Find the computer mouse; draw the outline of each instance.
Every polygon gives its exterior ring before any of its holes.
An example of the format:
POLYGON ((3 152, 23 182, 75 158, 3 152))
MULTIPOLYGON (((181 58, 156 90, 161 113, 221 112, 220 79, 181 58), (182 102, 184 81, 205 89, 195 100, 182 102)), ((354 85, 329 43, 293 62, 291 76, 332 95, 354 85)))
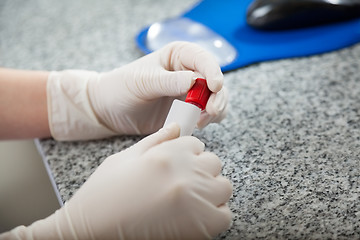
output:
POLYGON ((266 30, 283 30, 303 28, 338 22, 345 21, 357 18, 360 18, 360 0, 255 0, 248 6, 246 18, 248 25, 257 29, 266 30))

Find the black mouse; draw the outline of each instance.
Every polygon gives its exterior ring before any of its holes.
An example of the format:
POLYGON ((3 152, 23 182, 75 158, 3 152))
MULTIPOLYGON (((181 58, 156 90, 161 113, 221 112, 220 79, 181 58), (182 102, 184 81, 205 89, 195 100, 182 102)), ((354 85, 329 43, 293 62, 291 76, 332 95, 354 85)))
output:
POLYGON ((359 18, 360 18, 360 0, 254 0, 247 10, 247 14, 246 19, 249 26, 263 30, 285 30, 303 28, 338 22, 359 18))

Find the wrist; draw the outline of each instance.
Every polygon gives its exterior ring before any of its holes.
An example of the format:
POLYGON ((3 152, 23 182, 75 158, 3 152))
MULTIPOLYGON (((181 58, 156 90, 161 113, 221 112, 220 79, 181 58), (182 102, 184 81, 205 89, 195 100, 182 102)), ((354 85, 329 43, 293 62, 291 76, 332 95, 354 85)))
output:
MULTIPOLYGON (((18 240, 39 239, 39 240, 52 239, 56 240, 59 239, 70 239, 66 237, 68 231, 64 231, 63 226, 60 225, 56 219, 57 212, 48 217, 37 221, 28 226, 19 226, 11 230, 0 235, 0 240, 14 240, 14 239, 18 240)), ((73 239, 75 238, 70 238, 73 239)))
POLYGON ((58 140, 80 140, 97 139, 115 135, 113 131, 104 126, 99 120, 93 109, 91 101, 88 92, 88 85, 90 81, 94 81, 98 78, 99 74, 96 72, 80 70, 68 70, 60 72, 51 72, 48 79, 47 88, 48 114, 50 131, 53 137, 58 140))

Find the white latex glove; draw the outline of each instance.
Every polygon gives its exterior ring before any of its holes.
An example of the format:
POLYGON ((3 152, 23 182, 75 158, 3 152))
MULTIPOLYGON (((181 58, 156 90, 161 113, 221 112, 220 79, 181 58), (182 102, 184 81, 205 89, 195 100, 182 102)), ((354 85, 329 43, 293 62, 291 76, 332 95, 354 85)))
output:
POLYGON ((212 153, 204 151, 204 144, 194 137, 190 136, 177 138, 179 134, 179 127, 175 123, 170 125, 151 135, 124 151, 108 157, 90 177, 70 201, 54 214, 27 227, 19 227, 4 235, 0 239, 12 238, 47 239, 163 239, 207 239, 215 236, 229 227, 231 222, 231 213, 226 203, 230 198, 232 191, 231 183, 220 174, 221 168, 221 163, 218 157, 212 153))
POLYGON ((183 98, 194 83, 197 76, 207 79, 208 87, 213 93, 209 99, 206 109, 202 114, 197 126, 201 128, 212 122, 219 122, 225 117, 227 102, 227 92, 223 85, 223 76, 219 66, 212 55, 197 45, 185 42, 174 42, 157 51, 143 57, 129 64, 109 72, 101 73, 77 70, 70 70, 59 72, 52 72, 49 77, 47 89, 48 95, 48 107, 50 128, 53 137, 58 140, 79 140, 99 138, 120 134, 147 134, 155 132, 162 127, 174 98, 183 98))

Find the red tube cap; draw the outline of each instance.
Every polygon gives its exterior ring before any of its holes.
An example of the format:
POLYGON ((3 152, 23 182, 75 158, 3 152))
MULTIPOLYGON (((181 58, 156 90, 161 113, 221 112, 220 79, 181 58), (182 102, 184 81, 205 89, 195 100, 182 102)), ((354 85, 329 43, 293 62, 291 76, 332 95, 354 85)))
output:
POLYGON ((210 96, 211 92, 207 86, 206 80, 201 78, 197 78, 195 81, 195 83, 189 91, 185 100, 185 102, 190 103, 197 106, 198 107, 202 110, 204 110, 206 106, 208 100, 210 96))

